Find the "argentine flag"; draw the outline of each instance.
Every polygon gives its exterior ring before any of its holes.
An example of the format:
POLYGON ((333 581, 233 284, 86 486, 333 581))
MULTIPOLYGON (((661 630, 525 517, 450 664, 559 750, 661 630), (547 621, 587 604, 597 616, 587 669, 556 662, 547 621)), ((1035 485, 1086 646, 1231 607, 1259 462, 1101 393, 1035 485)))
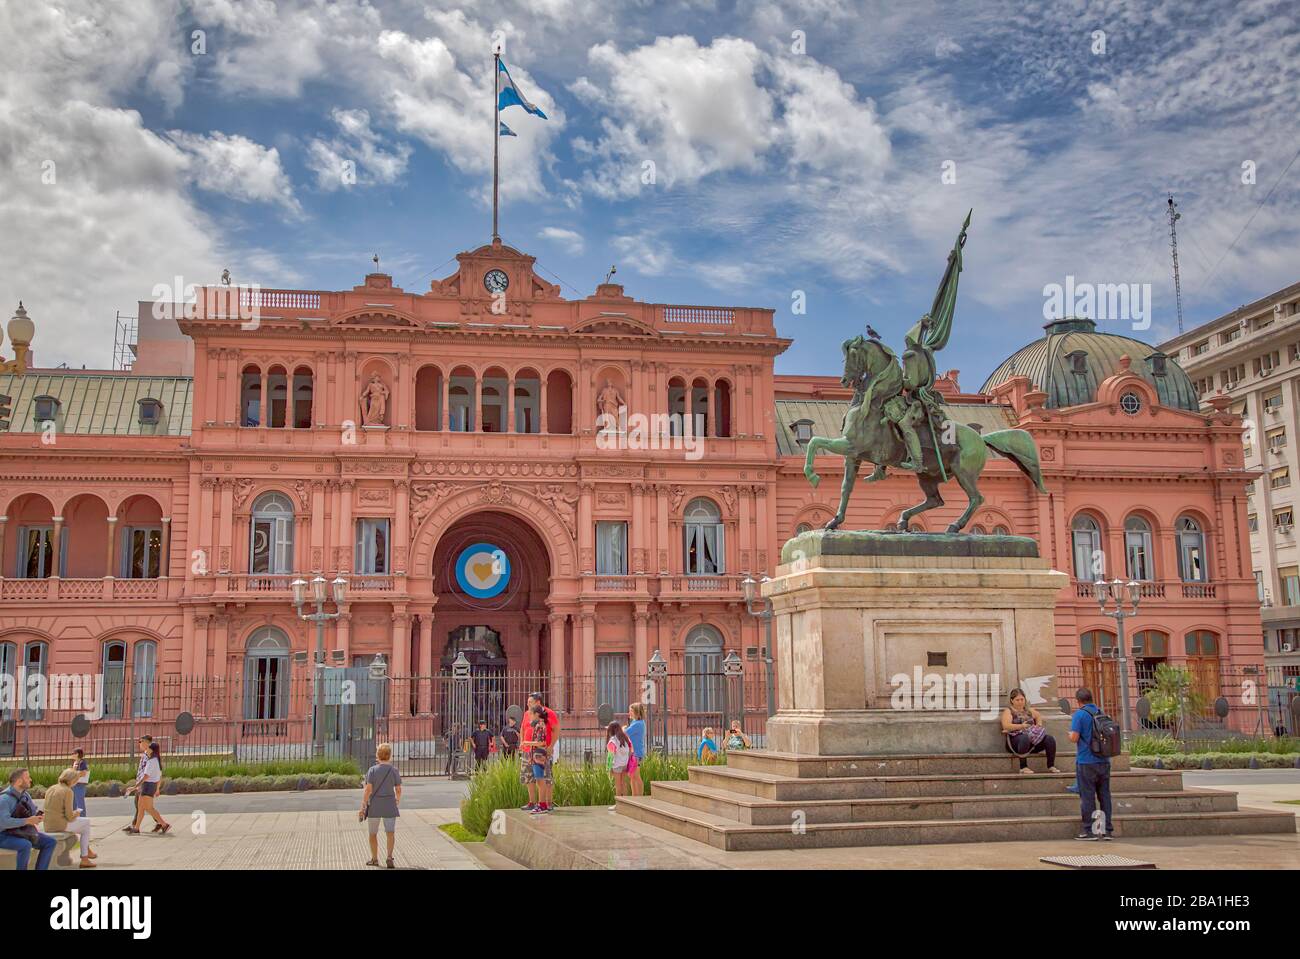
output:
POLYGON ((522 107, 529 113, 544 119, 548 119, 543 111, 527 100, 512 79, 503 61, 498 59, 499 77, 498 110, 504 110, 507 106, 517 105, 522 107))
POLYGON ((516 136, 518 135, 504 123, 499 121, 499 135, 504 136, 516 136))

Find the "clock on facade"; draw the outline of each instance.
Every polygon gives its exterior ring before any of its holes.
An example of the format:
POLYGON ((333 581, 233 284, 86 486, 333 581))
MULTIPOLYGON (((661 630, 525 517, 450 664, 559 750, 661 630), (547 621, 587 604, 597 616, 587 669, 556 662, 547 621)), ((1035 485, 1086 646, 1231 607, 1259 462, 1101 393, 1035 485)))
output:
POLYGON ((484 275, 484 285, 488 292, 497 295, 505 292, 509 284, 509 279, 507 274, 503 271, 499 269, 492 269, 484 275))

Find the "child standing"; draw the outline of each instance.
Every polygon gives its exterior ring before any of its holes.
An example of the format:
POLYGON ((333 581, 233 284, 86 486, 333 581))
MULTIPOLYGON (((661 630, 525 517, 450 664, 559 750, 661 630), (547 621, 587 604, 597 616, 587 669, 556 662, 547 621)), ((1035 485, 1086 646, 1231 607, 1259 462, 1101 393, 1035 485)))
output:
POLYGON ((607 728, 608 739, 607 746, 607 767, 614 780, 616 796, 628 795, 629 790, 629 775, 634 774, 636 761, 635 752, 631 741, 618 722, 611 722, 607 728))

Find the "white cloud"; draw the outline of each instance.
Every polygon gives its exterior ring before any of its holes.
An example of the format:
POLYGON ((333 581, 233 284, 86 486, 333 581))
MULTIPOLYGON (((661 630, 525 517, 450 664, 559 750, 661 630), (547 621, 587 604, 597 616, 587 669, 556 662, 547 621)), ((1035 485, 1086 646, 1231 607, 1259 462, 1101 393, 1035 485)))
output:
POLYGON ((345 171, 355 174, 355 184, 363 186, 395 183, 405 172, 412 148, 401 143, 391 150, 384 149, 382 138, 371 129, 369 112, 363 109, 353 110, 334 109, 332 117, 341 134, 329 140, 313 139, 308 146, 307 165, 316 173, 318 187, 330 191, 346 185, 345 171))
POLYGON ((214 131, 206 135, 180 131, 170 131, 168 136, 188 157, 187 167, 195 185, 201 189, 225 195, 244 202, 264 202, 278 204, 293 215, 301 215, 302 209, 294 196, 290 180, 281 165, 278 149, 266 147, 243 136, 214 131))
POLYGON ((556 243, 568 253, 575 256, 580 255, 585 251, 585 242, 583 236, 575 231, 557 227, 546 227, 538 232, 539 238, 556 243))

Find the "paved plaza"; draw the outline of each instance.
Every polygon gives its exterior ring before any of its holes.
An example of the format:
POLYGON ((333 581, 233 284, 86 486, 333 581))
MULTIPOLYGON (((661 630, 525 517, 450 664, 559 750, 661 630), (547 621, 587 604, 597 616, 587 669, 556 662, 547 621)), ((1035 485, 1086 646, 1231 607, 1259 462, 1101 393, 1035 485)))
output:
MULTIPOLYGON (((598 808, 558 811, 546 819, 519 817, 527 828, 579 841, 589 860, 579 868, 793 869, 814 868, 858 869, 1051 868, 1039 862, 1039 856, 1107 852, 1151 861, 1163 868, 1300 869, 1300 835, 1178 837, 1119 841, 1102 847, 1067 841, 990 843, 726 853, 598 808)), ((95 798, 88 801, 100 869, 364 869, 368 854, 365 828, 355 820, 359 790, 217 794, 164 797, 160 805, 174 828, 169 836, 122 834, 131 814, 130 799, 95 798)), ((431 778, 405 781, 395 860, 399 869, 520 869, 484 843, 458 844, 437 827, 459 820, 458 805, 467 791, 467 783, 431 778)), ((1236 791, 1241 808, 1287 809, 1278 802, 1300 799, 1300 770, 1226 770, 1185 772, 1186 786, 1236 791)), ((1300 805, 1290 807, 1300 817, 1300 805)))

